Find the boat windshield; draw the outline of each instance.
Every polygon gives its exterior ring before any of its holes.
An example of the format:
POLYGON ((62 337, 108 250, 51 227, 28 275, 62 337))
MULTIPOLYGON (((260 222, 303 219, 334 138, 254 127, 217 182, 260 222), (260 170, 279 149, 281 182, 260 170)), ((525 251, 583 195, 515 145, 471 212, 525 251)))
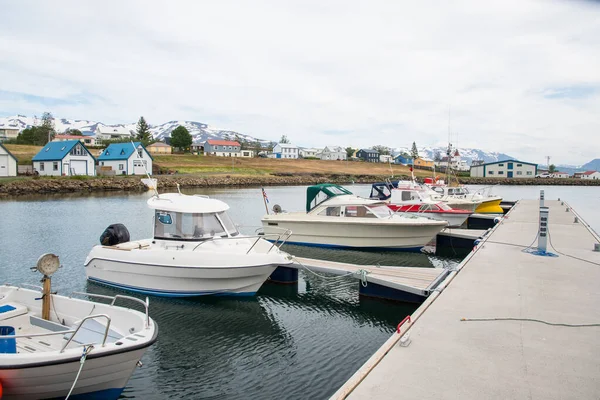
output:
POLYGON ((375 215, 379 218, 386 218, 392 215, 393 213, 391 209, 386 205, 375 205, 366 207, 375 215))
POLYGON ((155 217, 154 238, 158 239, 177 240, 201 240, 211 238, 216 236, 221 237, 228 237, 228 231, 231 236, 239 234, 235 226, 229 217, 225 212, 216 213, 185 213, 161 211, 156 211, 155 217))
POLYGON ((437 204, 440 209, 444 211, 452 211, 452 208, 445 203, 439 203, 437 204))

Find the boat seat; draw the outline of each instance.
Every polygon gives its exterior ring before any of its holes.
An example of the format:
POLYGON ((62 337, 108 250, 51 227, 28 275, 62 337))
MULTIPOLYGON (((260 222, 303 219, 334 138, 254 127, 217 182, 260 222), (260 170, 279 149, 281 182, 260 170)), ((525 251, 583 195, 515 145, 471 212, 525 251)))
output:
POLYGON ((42 318, 35 316, 30 316, 30 323, 32 326, 36 326, 49 331, 56 332, 66 331, 70 329, 68 327, 52 321, 46 320, 42 318))
MULTIPOLYGON (((82 344, 102 343, 106 328, 106 319, 99 320, 93 319, 87 319, 75 335, 72 341, 82 344)), ((113 343, 123 338, 123 335, 116 331, 109 328, 105 343, 113 343)), ((75 330, 80 325, 81 321, 77 321, 68 329, 75 330)), ((64 339, 68 340, 72 334, 68 333, 63 336, 64 339)))
POLYGON ((0 321, 4 320, 21 315, 25 314, 29 311, 26 306, 16 303, 5 303, 0 305, 0 321))

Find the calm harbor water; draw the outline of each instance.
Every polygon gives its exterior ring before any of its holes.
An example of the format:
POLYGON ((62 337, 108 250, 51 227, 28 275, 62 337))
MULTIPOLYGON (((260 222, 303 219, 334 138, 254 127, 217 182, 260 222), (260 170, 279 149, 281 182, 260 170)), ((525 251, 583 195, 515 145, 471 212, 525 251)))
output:
MULTIPOLYGON (((206 297, 194 299, 151 298, 151 316, 159 323, 159 340, 143 358, 144 366, 135 372, 122 398, 149 399, 181 398, 192 399, 235 399, 239 398, 286 399, 327 398, 391 335, 396 324, 416 306, 362 298, 358 297, 358 283, 351 279, 326 280, 302 272, 298 286, 264 285, 255 298, 206 297)), ((152 212, 144 204, 151 194, 68 195, 0 200, 3 222, 0 226, 0 283, 37 283, 40 276, 28 270, 42 253, 52 252, 60 256, 63 267, 53 278, 54 288, 64 295, 77 290, 113 295, 119 291, 86 282, 83 264, 85 257, 107 225, 120 222, 127 226, 133 239, 150 237, 152 232, 152 212)), ((456 264, 459 260, 414 253, 378 253, 326 250, 287 245, 286 250, 300 256, 361 263, 439 268, 456 264)), ((252 233, 265 211, 260 188, 185 191, 208 195, 225 201, 231 206, 230 214, 245 233, 252 233)), ((544 187, 548 199, 560 198, 568 201, 596 231, 600 231, 600 219, 595 211, 600 199, 600 188, 584 187, 544 187)), ((266 187, 271 204, 280 204, 284 210, 303 210, 305 205, 305 187, 266 187)), ((494 191, 508 200, 538 197, 539 187, 497 186, 494 191)), ((369 185, 349 185, 349 189, 358 195, 368 196, 369 185)))

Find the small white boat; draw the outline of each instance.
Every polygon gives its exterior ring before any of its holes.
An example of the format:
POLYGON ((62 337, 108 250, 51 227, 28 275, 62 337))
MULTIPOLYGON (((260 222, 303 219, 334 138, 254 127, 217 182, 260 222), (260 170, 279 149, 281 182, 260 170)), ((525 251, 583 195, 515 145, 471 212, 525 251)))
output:
POLYGON ((340 186, 329 183, 307 187, 307 212, 278 213, 264 216, 262 221, 265 232, 271 232, 271 229, 290 229, 295 233, 288 243, 313 246, 374 250, 378 249, 414 251, 419 250, 433 239, 437 233, 447 226, 447 222, 434 220, 420 216, 397 214, 391 211, 386 203, 357 196, 340 186))
POLYGON ((35 290, 9 285, 0 286, 0 382, 3 392, 2 399, 26 400, 56 398, 64 398, 70 394, 70 399, 117 399, 123 390, 147 348, 156 341, 158 332, 157 324, 148 316, 149 303, 136 298, 118 295, 113 297, 83 293, 78 294, 90 297, 99 297, 112 300, 110 304, 106 304, 52 294, 48 283, 48 291, 42 294, 43 289, 35 290), (142 303, 145 313, 114 305, 118 299, 126 299, 142 303))
POLYGON ((254 295, 275 269, 292 263, 291 256, 279 249, 292 232, 280 232, 269 235, 243 236, 238 230, 226 212, 230 208, 224 202, 204 196, 169 193, 154 196, 146 202, 154 211, 154 238, 129 242, 129 234, 123 225, 110 226, 101 237, 101 244, 92 249, 85 262, 87 278, 91 281, 127 290, 159 296, 176 297, 185 297, 207 295, 254 295), (265 238, 272 239, 273 243, 268 242, 265 238))

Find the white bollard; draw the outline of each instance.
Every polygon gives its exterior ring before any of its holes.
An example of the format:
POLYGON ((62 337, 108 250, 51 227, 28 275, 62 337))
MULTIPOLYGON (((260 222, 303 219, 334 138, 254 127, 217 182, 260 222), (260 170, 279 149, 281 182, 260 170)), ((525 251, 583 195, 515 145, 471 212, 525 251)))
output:
POLYGON ((538 239, 538 250, 542 252, 546 252, 547 246, 548 223, 549 209, 548 207, 540 207, 540 219, 538 239))

